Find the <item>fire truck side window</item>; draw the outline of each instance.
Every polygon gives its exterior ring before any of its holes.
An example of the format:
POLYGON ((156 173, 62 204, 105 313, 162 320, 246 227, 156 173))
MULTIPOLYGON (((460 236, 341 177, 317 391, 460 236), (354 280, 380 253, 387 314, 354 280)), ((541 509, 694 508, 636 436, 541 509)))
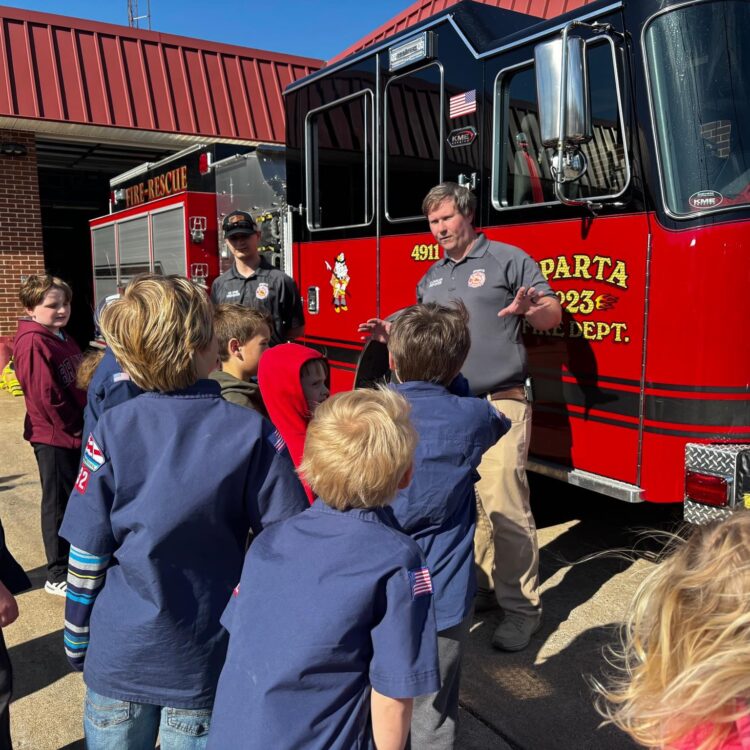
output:
MULTIPOLYGON (((495 142, 493 170, 493 205, 498 209, 557 202, 551 170, 555 150, 541 146, 535 74, 533 63, 499 73, 495 87, 495 142)), ((573 199, 618 195, 626 187, 629 172, 621 125, 620 108, 617 93, 612 47, 606 40, 587 44, 592 120, 594 138, 581 148, 588 161, 588 170, 579 180, 565 185, 566 195, 573 199)))
POLYGON ((746 33, 750 25, 750 3, 733 0, 722 2, 705 2, 676 9, 656 16, 644 32, 644 45, 657 141, 662 192, 668 212, 676 217, 689 218, 699 212, 727 209, 750 204, 750 48, 746 33))
POLYGON ((432 187, 442 181, 443 70, 439 64, 434 63, 420 69, 391 79, 386 86, 385 109, 385 208, 387 218, 391 221, 407 220, 421 217, 421 199, 432 187))
POLYGON ((373 214, 373 100, 371 91, 365 91, 319 109, 308 115, 306 130, 308 228, 315 230, 365 225, 371 222, 373 214))
POLYGON ((114 224, 92 230, 92 236, 94 263, 95 298, 98 300, 117 291, 117 274, 115 250, 115 228, 114 224))
POLYGON ((620 109, 617 94, 612 46, 605 39, 587 43, 587 57, 593 137, 591 141, 580 148, 588 161, 587 171, 580 179, 565 186, 565 194, 569 197, 578 199, 617 195, 625 189, 628 178, 628 170, 622 130, 620 124, 620 109))

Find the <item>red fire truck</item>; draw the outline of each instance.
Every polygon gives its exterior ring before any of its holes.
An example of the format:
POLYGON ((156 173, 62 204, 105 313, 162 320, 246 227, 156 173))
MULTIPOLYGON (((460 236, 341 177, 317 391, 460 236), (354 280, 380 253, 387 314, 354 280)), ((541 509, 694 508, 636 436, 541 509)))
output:
POLYGON ((470 2, 459 3, 414 27, 292 84, 286 91, 288 200, 293 212, 293 268, 307 306, 306 341, 328 351, 335 388, 351 386, 362 352, 356 324, 374 316, 384 317, 415 301, 415 285, 440 252, 419 209, 424 194, 436 183, 448 179, 470 186, 479 198, 475 224, 489 237, 522 247, 535 258, 564 306, 563 324, 546 333, 525 330, 535 394, 531 469, 628 501, 685 502, 689 520, 719 517, 750 503, 750 350, 741 337, 750 316, 742 300, 750 287, 750 45, 742 41, 750 24, 750 4, 745 0, 607 2, 603 0, 549 21, 470 2))
POLYGON ((235 209, 250 210, 258 221, 261 232, 260 250, 268 254, 274 266, 282 264, 284 244, 289 235, 286 230, 285 175, 284 149, 277 146, 244 147, 228 144, 198 144, 155 163, 146 163, 111 180, 110 214, 90 221, 96 301, 121 288, 137 273, 150 272, 184 275, 207 287, 230 263, 230 256, 220 239, 218 229, 224 216, 235 209))

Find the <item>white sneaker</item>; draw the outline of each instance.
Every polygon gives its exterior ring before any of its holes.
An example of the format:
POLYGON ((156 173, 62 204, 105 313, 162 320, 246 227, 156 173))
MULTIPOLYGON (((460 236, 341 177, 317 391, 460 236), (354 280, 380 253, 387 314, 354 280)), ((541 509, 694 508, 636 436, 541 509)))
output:
POLYGON ((44 588, 47 593, 59 596, 66 597, 67 593, 67 581, 53 582, 47 581, 44 588))

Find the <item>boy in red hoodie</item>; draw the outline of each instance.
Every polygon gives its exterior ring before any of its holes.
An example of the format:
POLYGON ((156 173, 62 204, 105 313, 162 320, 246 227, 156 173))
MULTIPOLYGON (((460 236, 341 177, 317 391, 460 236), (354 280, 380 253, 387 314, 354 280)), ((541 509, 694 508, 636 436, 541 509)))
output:
MULTIPOLYGON (((330 396, 329 368, 325 357, 318 351, 298 344, 286 343, 268 349, 260 360, 258 370, 258 382, 263 400, 271 420, 285 442, 296 469, 302 460, 305 439, 308 425, 317 406, 330 396)), ((303 479, 303 485, 311 505, 315 497, 308 485, 303 479)))
POLYGON ((76 371, 82 357, 80 347, 62 330, 70 318, 72 291, 66 282, 50 275, 31 275, 23 282, 19 296, 29 318, 19 321, 13 353, 17 377, 23 389, 27 412, 24 428, 24 438, 32 444, 39 469, 42 488, 41 517, 42 534, 47 562, 47 578, 45 589, 48 593, 65 596, 69 544, 58 535, 69 496, 76 478, 80 458, 81 436, 86 393, 76 386, 76 371))

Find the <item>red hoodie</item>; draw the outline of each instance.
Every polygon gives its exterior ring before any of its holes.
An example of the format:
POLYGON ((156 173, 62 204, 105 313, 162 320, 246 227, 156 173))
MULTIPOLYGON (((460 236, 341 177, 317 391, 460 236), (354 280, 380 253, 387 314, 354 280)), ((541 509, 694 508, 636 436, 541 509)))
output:
MULTIPOLYGON (((319 359, 327 366, 326 358, 316 350, 295 343, 286 343, 269 348, 260 359, 258 371, 258 381, 265 406, 272 422, 286 443, 295 466, 298 467, 302 460, 306 430, 311 417, 301 383, 301 370, 304 364, 310 360, 319 359)), ((309 486, 303 480, 303 485, 311 504, 314 500, 314 496, 309 486)))
POLYGON ((79 346, 67 334, 63 340, 43 326, 31 320, 20 320, 14 343, 13 354, 16 374, 24 393, 27 413, 24 426, 24 439, 32 443, 38 443, 72 449, 80 449, 83 423, 83 411, 86 401, 86 393, 75 386, 76 372, 82 356, 79 346))

